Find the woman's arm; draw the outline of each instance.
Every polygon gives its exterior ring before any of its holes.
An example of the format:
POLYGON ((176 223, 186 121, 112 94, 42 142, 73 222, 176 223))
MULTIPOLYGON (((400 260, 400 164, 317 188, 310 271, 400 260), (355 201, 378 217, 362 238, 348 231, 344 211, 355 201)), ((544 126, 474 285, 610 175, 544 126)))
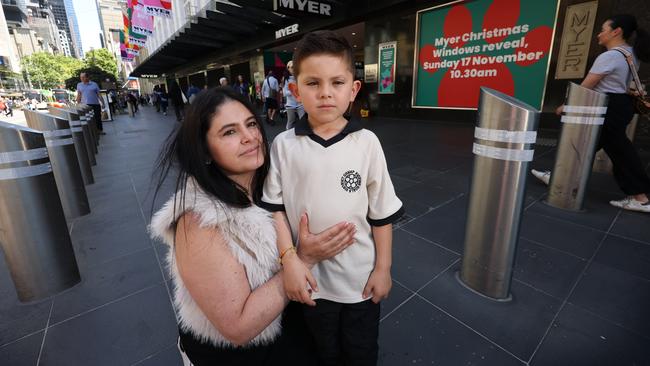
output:
POLYGON ((255 337, 280 314, 288 302, 279 272, 263 285, 251 291, 244 267, 235 259, 219 230, 200 228, 198 216, 188 212, 178 222, 176 237, 175 256, 181 277, 193 299, 217 330, 227 339, 237 345, 243 345, 255 337))
MULTIPOLYGON (((587 75, 581 84, 581 86, 591 89, 592 89, 602 80, 605 75, 606 74, 602 74, 588 73, 587 75)), ((562 112, 564 108, 564 104, 563 104, 558 107, 557 106, 555 113, 560 116, 562 112)))
POLYGON ((592 89, 602 80, 605 75, 606 74, 602 74, 588 73, 587 75, 581 84, 581 86, 591 89, 592 89))

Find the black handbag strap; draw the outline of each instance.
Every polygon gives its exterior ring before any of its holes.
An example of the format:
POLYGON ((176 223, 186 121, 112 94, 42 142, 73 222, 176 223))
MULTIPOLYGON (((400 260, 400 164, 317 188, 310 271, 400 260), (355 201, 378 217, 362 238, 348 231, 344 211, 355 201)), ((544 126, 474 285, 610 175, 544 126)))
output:
POLYGON ((629 67, 631 73, 633 77, 634 82, 636 86, 637 93, 643 98, 645 98, 646 92, 642 87, 633 59, 632 53, 620 47, 612 48, 621 53, 625 58, 629 67))

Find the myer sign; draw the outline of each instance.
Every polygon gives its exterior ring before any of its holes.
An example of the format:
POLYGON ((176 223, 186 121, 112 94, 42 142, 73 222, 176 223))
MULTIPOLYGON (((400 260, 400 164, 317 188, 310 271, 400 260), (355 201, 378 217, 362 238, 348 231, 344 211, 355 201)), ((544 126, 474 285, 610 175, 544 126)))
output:
POLYGON ((294 24, 276 31, 275 34, 275 38, 277 39, 285 37, 299 32, 299 24, 294 24))
POLYGON ((321 2, 309 0, 273 0, 273 11, 290 10, 297 11, 326 16, 331 16, 331 5, 321 2))

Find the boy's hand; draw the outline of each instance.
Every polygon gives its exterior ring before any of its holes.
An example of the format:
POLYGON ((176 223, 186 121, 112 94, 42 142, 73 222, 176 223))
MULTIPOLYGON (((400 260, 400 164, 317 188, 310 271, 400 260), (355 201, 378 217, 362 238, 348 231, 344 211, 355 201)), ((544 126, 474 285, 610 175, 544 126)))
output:
POLYGON ((283 280, 285 292, 290 300, 300 302, 312 306, 316 305, 315 301, 311 299, 311 290, 308 290, 308 284, 314 291, 318 291, 317 283, 311 272, 299 258, 295 253, 290 253, 288 258, 283 260, 283 280))
POLYGON ((365 287, 362 295, 365 300, 372 294, 372 301, 375 303, 379 303, 383 299, 387 298, 392 286, 392 282, 390 272, 390 270, 383 270, 375 268, 371 274, 365 287))

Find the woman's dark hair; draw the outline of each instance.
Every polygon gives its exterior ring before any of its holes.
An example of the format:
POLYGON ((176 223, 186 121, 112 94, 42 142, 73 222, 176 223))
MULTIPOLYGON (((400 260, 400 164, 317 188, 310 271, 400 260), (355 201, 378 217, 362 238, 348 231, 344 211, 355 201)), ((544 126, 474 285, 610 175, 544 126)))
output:
POLYGON ((225 103, 232 101, 239 102, 249 110, 257 122, 262 138, 262 146, 264 162, 255 172, 251 186, 252 190, 251 195, 255 203, 259 203, 262 195, 262 187, 269 168, 269 154, 267 137, 257 114, 249 102, 231 88, 227 87, 220 87, 201 91, 196 96, 189 108, 182 124, 169 135, 156 163, 156 169, 158 176, 154 193, 154 201, 164 182, 173 168, 178 170, 175 185, 175 192, 180 192, 180 197, 174 198, 184 203, 184 195, 188 178, 192 178, 204 192, 215 197, 226 205, 240 208, 249 207, 252 203, 247 194, 247 188, 243 187, 232 180, 213 162, 205 164, 212 159, 208 149, 207 134, 214 116, 225 103))
POLYGON ((638 27, 636 19, 633 15, 627 14, 613 15, 607 19, 611 22, 610 25, 612 29, 621 28, 623 32, 623 37, 627 42, 634 34, 635 40, 633 45, 634 53, 638 59, 644 62, 650 62, 650 37, 646 31, 638 27))

